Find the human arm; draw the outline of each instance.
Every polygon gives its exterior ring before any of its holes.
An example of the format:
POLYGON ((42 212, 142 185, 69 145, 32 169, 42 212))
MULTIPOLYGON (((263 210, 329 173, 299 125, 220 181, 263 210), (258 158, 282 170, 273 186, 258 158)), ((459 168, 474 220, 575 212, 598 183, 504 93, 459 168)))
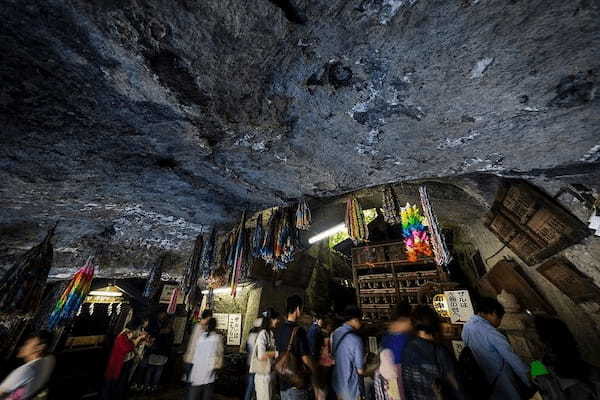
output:
POLYGON ((394 356, 391 350, 387 349, 383 349, 380 353, 380 361, 379 372, 385 379, 389 381, 394 380, 398 378, 397 369, 394 360, 394 356))
POLYGON ((361 338, 356 335, 351 335, 347 340, 352 340, 352 344, 350 350, 352 354, 353 363, 359 375, 365 375, 365 360, 366 356, 364 350, 364 346, 361 338))
POLYGON ((495 328, 489 335, 489 343, 498 353, 503 360, 508 364, 523 383, 527 386, 531 386, 531 383, 529 379, 529 369, 525 363, 516 355, 506 337, 495 328))
POLYGON ((216 343, 215 358, 214 363, 214 369, 220 369, 223 367, 224 361, 224 346, 222 337, 219 334, 217 342, 216 343))

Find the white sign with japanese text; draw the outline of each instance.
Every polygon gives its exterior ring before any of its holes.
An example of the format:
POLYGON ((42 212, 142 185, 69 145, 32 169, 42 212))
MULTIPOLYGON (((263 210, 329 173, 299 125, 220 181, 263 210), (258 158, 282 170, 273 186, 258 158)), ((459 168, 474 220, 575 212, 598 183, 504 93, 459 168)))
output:
POLYGON ((241 345, 241 334, 242 318, 241 314, 229 314, 227 333, 227 345, 241 345))
POLYGON ((229 328, 228 327, 229 314, 223 313, 214 313, 213 316, 216 320, 217 324, 216 329, 219 330, 225 331, 229 328))
POLYGON ((465 324, 474 314, 473 308, 468 290, 457 290, 453 291, 445 291, 444 293, 447 299, 451 323, 456 324, 465 324))

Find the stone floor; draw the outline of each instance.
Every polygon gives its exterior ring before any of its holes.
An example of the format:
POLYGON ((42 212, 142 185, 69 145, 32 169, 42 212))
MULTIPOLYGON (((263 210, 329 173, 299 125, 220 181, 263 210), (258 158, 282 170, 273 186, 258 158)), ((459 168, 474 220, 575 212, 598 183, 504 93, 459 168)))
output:
MULTIPOLYGON (((177 386, 168 386, 155 393, 150 394, 144 393, 131 394, 128 399, 135 400, 183 400, 185 391, 183 387, 177 386)), ((215 400, 238 400, 238 397, 227 397, 216 393, 215 400)))

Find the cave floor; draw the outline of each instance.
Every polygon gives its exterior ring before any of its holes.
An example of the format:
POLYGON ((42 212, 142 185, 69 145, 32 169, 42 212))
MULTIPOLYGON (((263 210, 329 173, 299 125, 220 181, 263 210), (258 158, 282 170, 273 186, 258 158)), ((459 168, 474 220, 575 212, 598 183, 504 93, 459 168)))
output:
MULTIPOLYGON (((129 399, 134 400, 183 400, 185 393, 185 388, 181 386, 177 385, 170 385, 163 388, 155 393, 130 393, 129 399)), ((241 397, 229 397, 221 394, 215 393, 215 400, 237 400, 241 397)))

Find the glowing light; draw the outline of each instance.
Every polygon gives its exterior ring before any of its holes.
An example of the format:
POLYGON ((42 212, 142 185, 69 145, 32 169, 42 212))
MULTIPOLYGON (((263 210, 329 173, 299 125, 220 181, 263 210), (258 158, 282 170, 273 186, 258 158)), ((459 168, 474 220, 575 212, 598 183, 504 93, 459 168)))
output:
POLYGON ((89 293, 90 296, 95 296, 114 297, 122 297, 124 293, 111 291, 98 290, 94 290, 89 293))
POLYGON ((338 233, 342 232, 346 230, 346 226, 345 223, 341 223, 316 235, 308 239, 309 244, 313 244, 321 240, 334 235, 338 233))

